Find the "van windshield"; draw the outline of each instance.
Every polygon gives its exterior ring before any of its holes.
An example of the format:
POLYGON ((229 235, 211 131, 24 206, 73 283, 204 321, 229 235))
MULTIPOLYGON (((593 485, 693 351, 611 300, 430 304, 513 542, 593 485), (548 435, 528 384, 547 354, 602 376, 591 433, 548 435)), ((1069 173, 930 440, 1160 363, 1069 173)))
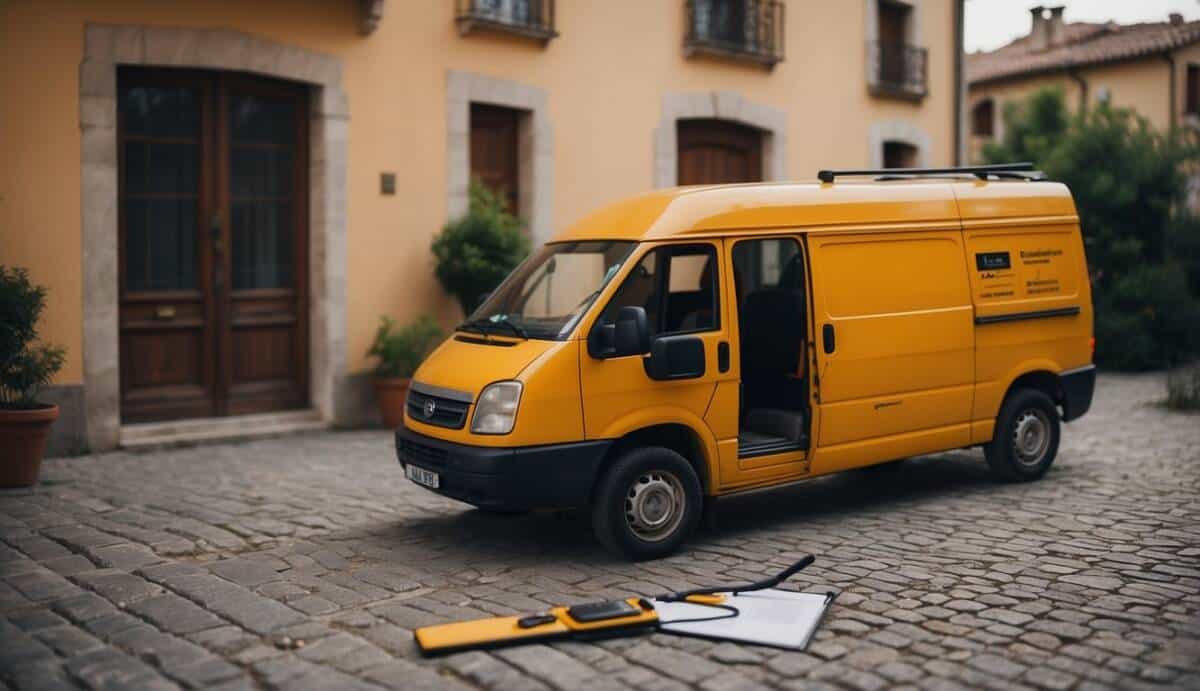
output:
POLYGON ((547 244, 539 249, 518 266, 505 280, 458 329, 545 340, 563 340, 569 335, 581 317, 630 255, 636 243, 629 241, 587 241, 547 244))

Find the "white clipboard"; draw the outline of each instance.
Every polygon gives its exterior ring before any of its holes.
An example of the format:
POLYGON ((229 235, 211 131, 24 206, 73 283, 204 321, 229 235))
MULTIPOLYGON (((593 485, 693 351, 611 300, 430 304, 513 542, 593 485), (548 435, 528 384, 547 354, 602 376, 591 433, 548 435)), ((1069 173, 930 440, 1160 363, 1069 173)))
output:
POLYGON ((804 593, 771 589, 766 589, 734 595, 727 595, 721 604, 738 610, 737 616, 729 616, 729 612, 720 608, 680 601, 676 602, 653 601, 659 616, 659 630, 664 632, 764 645, 785 649, 802 651, 806 648, 828 607, 835 597, 835 593, 804 593))

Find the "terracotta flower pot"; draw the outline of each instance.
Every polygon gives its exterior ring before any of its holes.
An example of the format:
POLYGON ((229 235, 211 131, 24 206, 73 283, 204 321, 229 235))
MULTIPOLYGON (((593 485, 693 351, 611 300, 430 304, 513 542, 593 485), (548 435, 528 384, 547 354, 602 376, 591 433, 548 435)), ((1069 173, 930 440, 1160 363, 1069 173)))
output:
POLYGON ((28 410, 12 410, 0 409, 0 488, 25 487, 33 485, 38 478, 49 428, 59 415, 59 408, 56 404, 28 410))
POLYGON ((401 377, 392 378, 376 378, 374 383, 379 407, 384 426, 392 431, 402 425, 410 379, 401 377))

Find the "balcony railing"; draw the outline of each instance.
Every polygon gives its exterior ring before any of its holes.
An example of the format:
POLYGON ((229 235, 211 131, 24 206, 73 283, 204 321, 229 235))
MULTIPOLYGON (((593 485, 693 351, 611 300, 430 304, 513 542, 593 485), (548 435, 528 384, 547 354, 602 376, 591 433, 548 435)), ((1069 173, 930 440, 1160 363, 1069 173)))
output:
POLYGON ((758 63, 770 68, 784 59, 784 6, 780 0, 686 0, 686 32, 684 44, 685 55, 706 54, 758 63))
POLYGON ((868 43, 869 84, 872 94, 915 100, 921 99, 927 95, 927 49, 901 43, 875 41, 868 43))
POLYGON ((545 43, 559 35, 555 29, 555 0, 456 0, 456 20, 461 35, 465 35, 477 31, 498 32, 526 37, 545 43))

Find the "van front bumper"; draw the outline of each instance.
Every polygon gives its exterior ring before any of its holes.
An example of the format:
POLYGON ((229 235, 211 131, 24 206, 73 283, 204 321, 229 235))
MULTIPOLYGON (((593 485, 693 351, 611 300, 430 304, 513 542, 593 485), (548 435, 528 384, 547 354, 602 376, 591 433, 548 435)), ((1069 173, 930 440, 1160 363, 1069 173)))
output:
POLYGON ((397 457, 402 466, 412 465, 439 474, 439 487, 430 491, 480 507, 498 509, 571 508, 586 505, 601 463, 611 444, 611 439, 561 444, 503 448, 476 446, 445 441, 422 435, 402 426, 395 433, 397 457))
POLYGON ((1059 376, 1063 394, 1063 421, 1070 421, 1078 418, 1085 414, 1090 408, 1093 396, 1096 376, 1096 369, 1094 365, 1089 365, 1084 367, 1062 372, 1059 376))

